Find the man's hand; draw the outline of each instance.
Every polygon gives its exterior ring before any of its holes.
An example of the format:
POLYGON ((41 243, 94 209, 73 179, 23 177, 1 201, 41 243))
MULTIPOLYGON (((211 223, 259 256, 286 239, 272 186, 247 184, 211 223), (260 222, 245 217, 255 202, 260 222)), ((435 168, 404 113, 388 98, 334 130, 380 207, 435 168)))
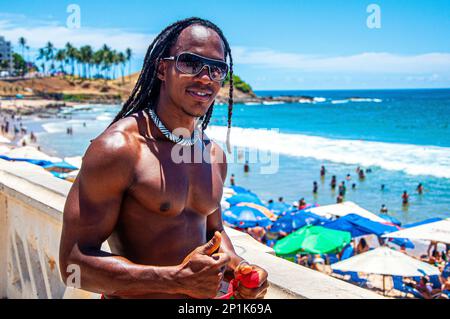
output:
POLYGON ((225 269, 231 258, 226 253, 220 253, 212 254, 220 247, 221 241, 221 234, 217 231, 211 240, 207 243, 197 248, 186 257, 180 266, 175 276, 175 280, 180 284, 179 292, 195 298, 205 299, 215 297, 218 293, 225 269))
MULTIPOLYGON (((267 279, 268 275, 266 271, 258 266, 246 263, 242 263, 234 270, 235 278, 249 276, 252 272, 255 272, 251 279, 258 279, 257 285, 256 283, 250 287, 245 287, 245 281, 241 280, 237 289, 235 292, 235 297, 238 299, 263 299, 267 291, 269 285, 267 279)), ((249 280, 253 283, 254 280, 249 280)))

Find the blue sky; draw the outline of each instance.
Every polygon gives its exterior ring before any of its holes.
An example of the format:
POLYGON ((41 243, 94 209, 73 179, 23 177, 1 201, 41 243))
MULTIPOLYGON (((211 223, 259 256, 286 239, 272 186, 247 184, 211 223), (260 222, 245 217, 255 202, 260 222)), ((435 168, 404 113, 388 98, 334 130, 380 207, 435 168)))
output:
POLYGON ((230 42, 234 55, 236 72, 256 89, 355 89, 378 88, 429 88, 450 87, 450 0, 417 1, 409 0, 369 1, 355 0, 337 1, 263 0, 229 1, 199 0, 182 1, 130 0, 126 1, 84 0, 0 0, 0 33, 16 44, 19 36, 24 36, 32 48, 42 47, 49 40, 61 48, 68 41, 76 45, 91 44, 97 49, 104 43, 120 51, 130 46, 135 53, 132 65, 134 72, 139 70, 147 47, 157 33, 173 21, 191 16, 198 16, 209 19, 221 27, 230 42), (78 4, 81 10, 81 29, 68 29, 65 22, 69 14, 66 10, 69 4, 78 4), (372 14, 365 11, 371 3, 380 7, 381 29, 369 29, 365 20, 372 14))

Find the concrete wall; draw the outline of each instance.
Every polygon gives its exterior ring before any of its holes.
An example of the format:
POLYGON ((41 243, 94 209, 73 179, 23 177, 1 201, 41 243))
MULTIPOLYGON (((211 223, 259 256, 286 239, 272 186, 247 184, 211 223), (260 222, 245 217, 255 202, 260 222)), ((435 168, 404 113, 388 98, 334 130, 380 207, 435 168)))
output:
MULTIPOLYGON (((59 244, 62 222, 62 213, 66 196, 71 186, 69 182, 58 179, 39 167, 25 163, 12 163, 0 160, 0 298, 99 298, 97 294, 66 287, 61 280, 58 261, 59 244)), ((272 249, 257 242, 246 234, 230 229, 226 229, 236 249, 242 257, 265 268, 269 274, 270 288, 266 298, 382 298, 377 294, 369 291, 295 264, 274 256, 272 249)), ((106 242, 103 249, 109 249, 106 242)))

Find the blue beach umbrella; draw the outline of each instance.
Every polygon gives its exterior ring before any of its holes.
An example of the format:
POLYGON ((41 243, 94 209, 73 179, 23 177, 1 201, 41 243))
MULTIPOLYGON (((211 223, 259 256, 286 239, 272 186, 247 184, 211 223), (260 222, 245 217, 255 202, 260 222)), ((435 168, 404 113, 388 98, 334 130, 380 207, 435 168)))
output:
POLYGON ((239 193, 250 193, 254 195, 257 195, 255 194, 243 187, 234 185, 229 188, 233 189, 234 192, 239 193))
POLYGON ((426 224, 436 222, 441 220, 443 219, 439 218, 435 217, 437 218, 433 218, 427 219, 422 221, 409 224, 403 226, 403 228, 409 228, 426 224))
MULTIPOLYGON (((348 214, 348 215, 341 217, 335 221, 331 222, 325 224, 324 227, 337 230, 349 231, 352 235, 352 237, 357 237, 365 235, 375 234, 376 236, 380 237, 385 234, 399 230, 398 227, 377 222, 363 217, 355 214, 348 214)), ((410 240, 400 239, 398 240, 392 240, 392 242, 400 246, 405 245, 406 248, 414 248, 414 244, 410 240)))
POLYGON ((370 234, 370 232, 363 230, 358 227, 354 227, 356 226, 344 216, 336 220, 325 223, 324 227, 331 229, 345 231, 349 232, 351 234, 352 238, 366 235, 370 234))
POLYGON ((382 214, 378 216, 384 219, 390 223, 395 224, 393 225, 401 226, 401 222, 397 219, 392 216, 382 214))
POLYGON ((259 226, 265 227, 273 223, 272 221, 258 209, 253 207, 242 205, 244 206, 233 206, 223 212, 223 220, 232 225, 241 228, 245 228, 259 226))
POLYGON ((62 170, 77 170, 78 168, 68 163, 63 161, 64 162, 52 163, 48 164, 43 166, 44 169, 55 171, 62 170))
POLYGON ((284 202, 273 202, 269 204, 266 206, 276 214, 278 215, 288 210, 291 206, 288 204, 284 202))
POLYGON ((237 194, 232 196, 226 199, 227 202, 231 204, 229 205, 236 205, 240 203, 248 202, 249 203, 253 203, 261 205, 264 205, 260 199, 255 195, 253 195, 249 193, 239 193, 237 194))
POLYGON ((296 210, 298 211, 286 212, 286 214, 278 219, 272 226, 271 231, 277 232, 282 231, 288 233, 290 233, 298 229, 308 225, 320 225, 325 223, 328 220, 318 215, 308 212, 296 210))

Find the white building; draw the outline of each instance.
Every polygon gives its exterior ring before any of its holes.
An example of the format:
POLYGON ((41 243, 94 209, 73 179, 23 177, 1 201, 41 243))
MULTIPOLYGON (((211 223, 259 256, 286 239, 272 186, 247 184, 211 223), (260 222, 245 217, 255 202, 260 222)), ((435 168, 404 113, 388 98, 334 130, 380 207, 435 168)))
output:
POLYGON ((0 35, 0 72, 2 71, 6 71, 10 74, 12 74, 13 68, 13 62, 12 49, 11 42, 6 41, 4 37, 0 35))

